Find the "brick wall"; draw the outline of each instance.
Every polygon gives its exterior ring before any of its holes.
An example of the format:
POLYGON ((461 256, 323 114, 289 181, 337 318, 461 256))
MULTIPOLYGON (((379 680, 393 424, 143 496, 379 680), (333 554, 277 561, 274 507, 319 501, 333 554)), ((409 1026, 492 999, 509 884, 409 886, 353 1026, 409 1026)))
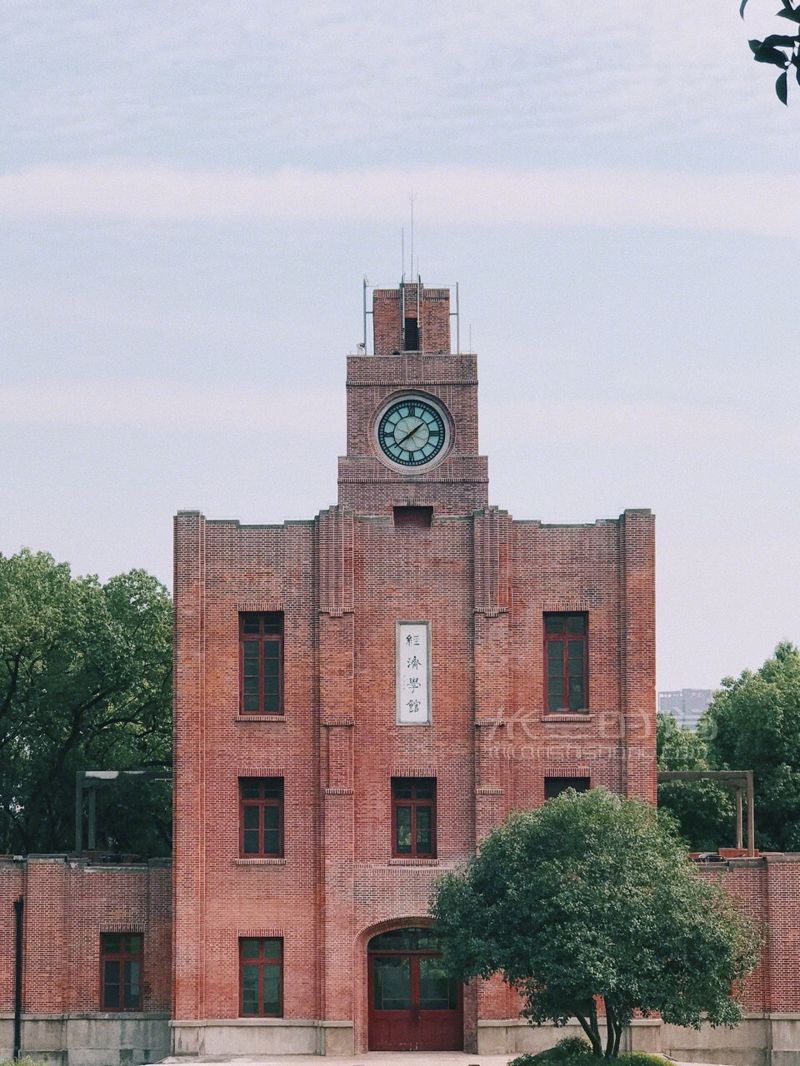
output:
POLYGON ((14 898, 24 897, 24 944, 23 1007, 25 1015, 100 1012, 100 933, 126 931, 143 933, 143 1011, 169 1011, 171 1003, 170 935, 171 929, 171 875, 168 863, 124 866, 95 864, 58 856, 31 856, 26 860, 0 857, 0 1013, 14 1010, 14 898))

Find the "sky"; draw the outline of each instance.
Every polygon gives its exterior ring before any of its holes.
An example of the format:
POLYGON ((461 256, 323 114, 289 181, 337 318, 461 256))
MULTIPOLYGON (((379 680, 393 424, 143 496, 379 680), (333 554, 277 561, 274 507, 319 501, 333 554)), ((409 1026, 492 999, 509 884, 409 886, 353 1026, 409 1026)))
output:
POLYGON ((0 553, 45 549, 80 573, 112 574, 141 566, 171 584, 171 517, 178 508, 252 523, 311 517, 336 499, 336 458, 345 448, 344 358, 362 338, 362 284, 395 286, 405 265, 431 286, 459 285, 462 347, 479 352, 482 453, 489 455, 490 499, 517 518, 581 523, 648 506, 657 514, 658 688, 716 687, 722 678, 759 665, 782 639, 800 640, 797 285, 800 244, 800 85, 791 85, 788 109, 773 94, 774 68, 753 64, 746 39, 787 29, 774 15, 778 0, 753 0, 740 21, 737 0, 604 1, 507 0, 502 4, 317 0, 114 0, 4 0, 0 62, 0 216, 4 267, 0 284, 0 444, 4 485, 0 553), (415 261, 409 263, 412 196, 415 261))

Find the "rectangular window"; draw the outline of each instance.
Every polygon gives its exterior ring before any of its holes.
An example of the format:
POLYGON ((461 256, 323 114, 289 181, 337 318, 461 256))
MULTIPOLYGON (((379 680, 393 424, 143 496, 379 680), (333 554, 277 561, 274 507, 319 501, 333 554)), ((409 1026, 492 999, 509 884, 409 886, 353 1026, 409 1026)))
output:
POLYGON ((240 613, 240 714, 283 714, 283 641, 284 623, 283 612, 240 613))
POLYGON ((431 858, 436 856, 436 780, 432 778, 392 778, 392 854, 396 857, 422 857, 431 858))
POLYGON ((544 634, 546 707, 549 712, 586 710, 588 706, 588 693, 587 678, 588 668, 587 645, 588 617, 585 613, 545 613, 544 618, 544 634))
POLYGON ((590 789, 590 779, 587 777, 545 777, 544 782, 545 801, 556 797, 569 789, 573 789, 577 792, 584 792, 590 789))
POLYGON ((240 856, 245 858, 262 857, 284 857, 284 779, 279 777, 264 778, 239 778, 240 808, 240 856))
POLYGON ((142 953, 143 936, 137 933, 101 933, 101 1001, 103 1010, 112 1011, 136 1011, 141 1009, 142 953))
POLYGON ((241 937, 239 941, 240 997, 240 1015, 244 1017, 282 1017, 283 1011, 283 938, 259 938, 241 937))

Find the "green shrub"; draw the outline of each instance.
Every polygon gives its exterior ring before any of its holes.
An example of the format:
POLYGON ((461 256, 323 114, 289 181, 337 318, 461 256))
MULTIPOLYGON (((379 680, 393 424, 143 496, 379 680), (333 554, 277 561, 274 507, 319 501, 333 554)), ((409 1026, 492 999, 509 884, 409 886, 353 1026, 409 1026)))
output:
POLYGON ((36 1060, 29 1056, 25 1056, 15 1060, 8 1058, 0 1059, 0 1066, 42 1066, 41 1060, 36 1060))
MULTIPOLYGON (((578 1037, 570 1037, 561 1040, 552 1048, 536 1054, 525 1054, 517 1057, 510 1061, 508 1066, 594 1066, 601 1063, 608 1063, 608 1060, 593 1055, 591 1046, 586 1039, 578 1037)), ((643 1052, 621 1053, 616 1061, 622 1066, 674 1066, 662 1056, 648 1054, 643 1052)))
POLYGON ((569 1037, 561 1040, 552 1048, 536 1054, 525 1054, 510 1061, 509 1066, 572 1066, 573 1063, 588 1066, 594 1058, 591 1046, 588 1041, 581 1037, 569 1037))

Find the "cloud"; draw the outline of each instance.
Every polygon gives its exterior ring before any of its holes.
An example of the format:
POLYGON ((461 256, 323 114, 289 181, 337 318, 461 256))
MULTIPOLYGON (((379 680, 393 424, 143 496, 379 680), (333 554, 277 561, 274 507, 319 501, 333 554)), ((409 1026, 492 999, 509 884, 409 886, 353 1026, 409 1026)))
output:
POLYGON ((794 177, 754 172, 722 175, 637 169, 432 167, 428 168, 368 168, 353 170, 321 170, 289 168, 263 173, 182 169, 151 165, 101 163, 75 166, 40 166, 0 176, 0 216, 10 220, 32 218, 105 219, 152 223, 246 219, 255 221, 376 222, 395 221, 398 206, 414 190, 418 217, 425 222, 455 225, 508 224, 538 227, 632 227, 739 233, 797 238, 800 234, 800 205, 794 177))

